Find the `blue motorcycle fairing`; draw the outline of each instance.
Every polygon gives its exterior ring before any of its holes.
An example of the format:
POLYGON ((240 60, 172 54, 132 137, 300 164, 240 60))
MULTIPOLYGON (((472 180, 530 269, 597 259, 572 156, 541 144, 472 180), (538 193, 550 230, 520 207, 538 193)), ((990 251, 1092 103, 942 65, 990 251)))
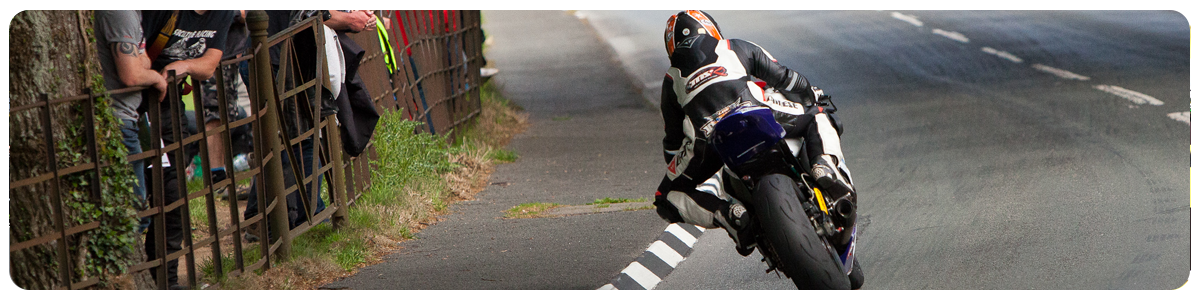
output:
POLYGON ((767 150, 783 139, 785 132, 781 125, 776 121, 771 109, 764 106, 740 105, 717 121, 711 138, 714 148, 722 160, 727 166, 736 167, 748 161, 757 154, 767 150))
POLYGON ((848 247, 843 251, 839 254, 840 261, 848 275, 852 270, 854 260, 856 241, 857 225, 852 227, 851 238, 848 247))

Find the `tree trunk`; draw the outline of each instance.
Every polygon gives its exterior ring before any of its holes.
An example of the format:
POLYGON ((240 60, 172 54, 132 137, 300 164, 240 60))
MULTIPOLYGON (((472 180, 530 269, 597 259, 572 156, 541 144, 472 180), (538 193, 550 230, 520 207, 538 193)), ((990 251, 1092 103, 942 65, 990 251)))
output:
MULTIPOLYGON (((125 149, 119 144, 120 132, 105 99, 96 99, 96 122, 94 128, 84 128, 81 108, 92 99, 50 106, 52 128, 43 128, 42 107, 9 114, 10 154, 9 171, 10 183, 48 173, 45 130, 51 130, 58 169, 91 161, 83 130, 95 130, 100 159, 113 166, 102 169, 97 179, 95 170, 62 177, 57 193, 63 201, 65 228, 96 221, 101 221, 101 228, 72 235, 67 238, 10 253, 11 275, 15 284, 25 289, 54 289, 95 277, 101 277, 101 288, 117 288, 107 279, 123 272, 124 267, 137 262, 133 246, 137 241, 130 227, 133 222, 131 173, 124 161, 125 149), (60 274, 57 242, 68 244, 67 260, 73 274, 60 274), (88 184, 101 184, 101 195, 92 195, 88 184)), ((53 99, 81 94, 83 90, 103 92, 103 84, 92 34, 92 11, 28 11, 19 12, 10 23, 10 108, 39 102, 42 93, 53 99)), ((49 181, 10 190, 10 245, 56 232, 52 186, 49 181)))

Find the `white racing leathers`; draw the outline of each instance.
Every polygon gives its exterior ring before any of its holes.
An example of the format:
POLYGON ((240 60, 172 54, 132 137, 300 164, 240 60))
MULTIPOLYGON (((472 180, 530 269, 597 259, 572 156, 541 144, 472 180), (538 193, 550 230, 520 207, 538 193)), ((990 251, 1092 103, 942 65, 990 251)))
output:
POLYGON ((845 168, 835 119, 821 106, 807 106, 788 100, 777 93, 765 94, 763 89, 751 81, 756 77, 774 89, 797 96, 795 100, 812 102, 813 91, 806 79, 798 73, 783 66, 756 44, 738 39, 721 40, 709 39, 716 42, 698 43, 687 49, 677 49, 671 58, 672 66, 667 72, 663 82, 661 109, 665 123, 664 158, 667 164, 666 173, 656 195, 656 205, 660 206, 659 214, 669 221, 680 221, 708 228, 719 227, 714 221, 714 212, 728 206, 732 199, 722 190, 721 181, 723 163, 707 142, 712 126, 713 115, 724 108, 734 105, 744 100, 763 104, 773 109, 776 118, 786 131, 785 138, 805 137, 808 153, 800 153, 815 162, 818 157, 828 154, 848 183, 849 172, 845 168), (669 216, 671 206, 677 212, 677 216, 669 216))

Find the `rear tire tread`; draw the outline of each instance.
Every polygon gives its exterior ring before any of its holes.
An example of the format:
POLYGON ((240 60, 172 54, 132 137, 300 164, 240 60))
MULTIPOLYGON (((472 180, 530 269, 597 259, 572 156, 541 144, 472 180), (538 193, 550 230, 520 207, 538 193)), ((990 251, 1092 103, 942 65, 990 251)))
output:
POLYGON ((842 269, 837 254, 823 242, 822 238, 817 235, 805 212, 796 210, 796 204, 799 204, 794 181, 787 176, 776 174, 764 176, 758 185, 754 197, 756 213, 767 241, 780 262, 779 269, 791 278, 799 289, 851 289, 850 280, 842 269))

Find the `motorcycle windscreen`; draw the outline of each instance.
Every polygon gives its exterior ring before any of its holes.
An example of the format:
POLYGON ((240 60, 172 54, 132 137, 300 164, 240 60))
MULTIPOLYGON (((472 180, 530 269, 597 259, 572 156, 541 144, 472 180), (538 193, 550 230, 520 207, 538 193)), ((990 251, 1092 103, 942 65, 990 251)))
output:
POLYGON ((713 145, 719 156, 726 165, 732 167, 737 167, 753 158, 759 153, 768 150, 782 139, 785 133, 783 128, 775 120, 771 109, 761 106, 742 106, 725 116, 716 124, 711 138, 713 145))

